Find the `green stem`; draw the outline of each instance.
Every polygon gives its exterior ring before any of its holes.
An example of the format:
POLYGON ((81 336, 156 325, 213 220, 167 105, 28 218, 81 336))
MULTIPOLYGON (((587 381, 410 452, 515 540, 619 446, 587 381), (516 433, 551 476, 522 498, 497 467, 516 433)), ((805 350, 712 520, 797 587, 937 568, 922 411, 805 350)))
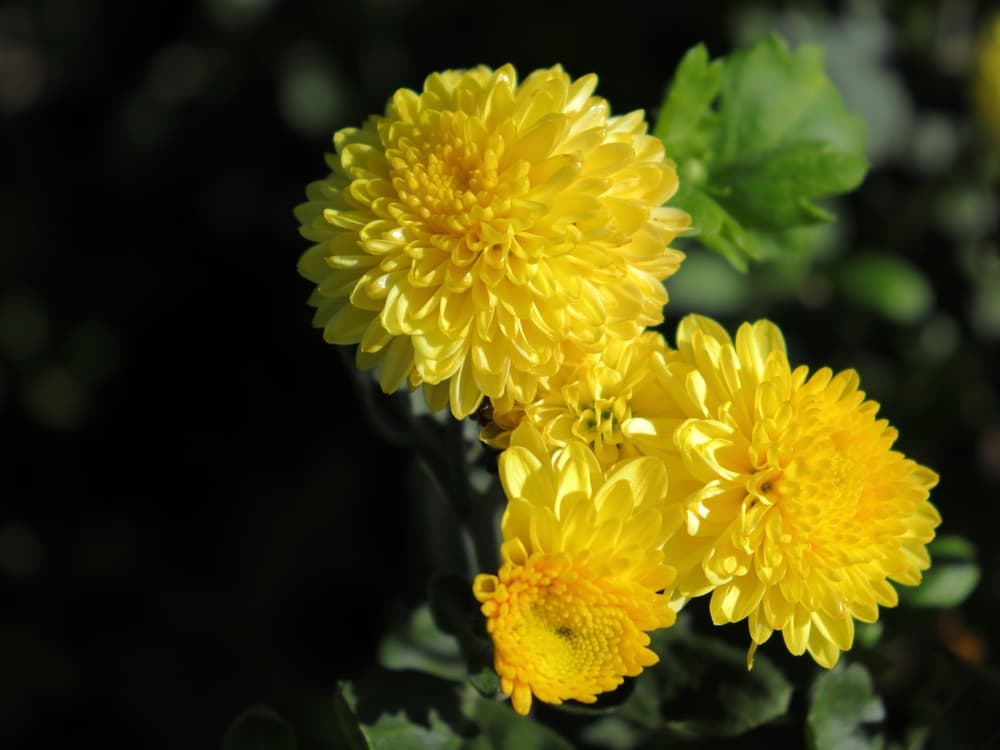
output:
POLYGON ((467 556, 471 574, 495 571, 499 564, 499 532, 498 515, 503 495, 497 479, 487 482, 484 490, 477 489, 472 484, 470 471, 483 471, 473 465, 482 450, 478 443, 468 440, 465 433, 466 425, 461 421, 449 421, 445 429, 445 484, 454 500, 456 512, 463 524, 471 549, 467 556))

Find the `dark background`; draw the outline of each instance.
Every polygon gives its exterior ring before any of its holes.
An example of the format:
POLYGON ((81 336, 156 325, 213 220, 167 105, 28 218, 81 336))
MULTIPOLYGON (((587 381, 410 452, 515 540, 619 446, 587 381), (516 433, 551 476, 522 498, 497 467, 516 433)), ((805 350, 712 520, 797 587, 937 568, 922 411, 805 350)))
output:
MULTIPOLYGON (((994 685, 995 611, 998 599, 997 495, 1000 482, 1000 418, 997 405, 1000 273, 989 150, 967 103, 973 36, 986 8, 973 2, 805 5, 700 3, 592 6, 513 1, 475 6, 465 2, 210 0, 198 3, 28 0, 0 3, 0 441, 0 748, 215 748, 229 720, 251 703, 266 702, 291 716, 370 664, 382 629, 423 597, 429 554, 412 530, 413 506, 403 482, 407 456, 371 434, 338 353, 310 328, 309 285, 294 272, 304 246, 291 213, 308 181, 321 177, 332 132, 380 110, 395 87, 417 87, 432 70, 513 61, 521 73, 559 62, 575 77, 594 70, 615 112, 655 108, 683 50, 703 40, 715 56, 767 28, 828 42, 830 69, 873 124, 874 170, 860 191, 838 205, 839 226, 807 260, 758 266, 748 278, 720 272, 685 289, 685 269, 672 281, 667 331, 688 308, 718 315, 728 324, 767 314, 785 329, 794 362, 859 368, 863 385, 901 432, 899 448, 943 475, 933 497, 945 519, 941 534, 962 534, 978 544, 985 580, 962 610, 935 615, 936 648, 963 654, 962 669, 994 685), (841 269, 869 250, 903 259, 930 297, 903 315, 853 295, 841 269), (856 86, 867 77, 849 63, 868 58, 898 99, 856 86)), ((693 249, 696 267, 713 271, 713 257, 693 249)))

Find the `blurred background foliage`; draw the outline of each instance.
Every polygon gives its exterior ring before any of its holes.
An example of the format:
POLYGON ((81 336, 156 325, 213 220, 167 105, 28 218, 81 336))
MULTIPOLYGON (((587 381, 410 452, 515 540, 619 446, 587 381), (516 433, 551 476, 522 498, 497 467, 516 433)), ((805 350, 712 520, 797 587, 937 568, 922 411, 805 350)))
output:
MULTIPOLYGON (((970 103, 977 35, 989 18, 988 2, 944 2, 664 3, 590 11, 580 3, 510 2, 475 6, 455 0, 217 0, 127 3, 93 0, 10 0, 0 3, 0 175, 0 440, 0 748, 215 748, 230 720, 250 704, 267 703, 306 727, 341 679, 356 678, 375 663, 382 634, 404 627, 434 573, 448 572, 459 555, 450 508, 437 502, 432 519, 422 509, 436 488, 405 450, 370 427, 343 359, 309 327, 308 286, 293 270, 304 246, 291 213, 307 181, 320 177, 332 132, 380 110, 395 87, 417 87, 432 70, 511 61, 523 72, 560 62, 575 76, 595 70, 615 111, 655 110, 682 52, 702 41, 715 57, 768 32, 825 45, 827 68, 849 104, 867 120, 871 172, 861 189, 833 205, 838 222, 791 233, 797 251, 742 273, 692 242, 682 272, 670 280, 666 332, 689 310, 717 316, 728 325, 767 315, 783 327, 794 362, 858 368, 864 388, 900 430, 899 449, 942 474, 932 497, 944 515, 940 592, 914 593, 910 608, 886 612, 865 656, 884 707, 886 733, 911 746, 984 747, 997 742, 1000 575, 1000 348, 1000 246, 997 233, 998 133, 986 133, 970 103)), ((761 649, 796 675, 791 706, 804 716, 812 667, 784 658, 777 644, 761 649)), ((742 746, 768 745, 784 731, 780 723, 740 737, 742 746)), ((542 707, 539 717, 564 729, 569 719, 542 707)), ((825 732, 824 716, 808 714, 809 732, 825 732)), ((593 721, 579 735, 603 746, 593 721)), ((745 644, 745 629, 734 625, 726 637, 745 644)))

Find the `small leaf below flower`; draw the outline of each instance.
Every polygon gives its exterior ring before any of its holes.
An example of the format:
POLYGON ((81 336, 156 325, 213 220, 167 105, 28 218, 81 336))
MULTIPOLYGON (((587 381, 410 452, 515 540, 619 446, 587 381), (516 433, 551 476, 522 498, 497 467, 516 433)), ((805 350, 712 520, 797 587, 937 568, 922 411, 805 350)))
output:
POLYGON ((807 738, 809 747, 815 750, 862 750, 873 747, 861 725, 879 722, 884 718, 884 709, 881 701, 873 690, 871 677, 862 665, 855 663, 846 668, 824 673, 819 676, 813 686, 811 703, 807 719, 807 738))
POLYGON ((746 669, 746 651, 716 639, 692 633, 682 617, 675 627, 653 634, 653 648, 661 657, 661 663, 646 670, 638 679, 634 694, 623 706, 619 715, 649 729, 660 729, 675 737, 732 736, 739 735, 784 715, 788 710, 793 687, 778 668, 765 656, 757 653, 752 671, 746 669))

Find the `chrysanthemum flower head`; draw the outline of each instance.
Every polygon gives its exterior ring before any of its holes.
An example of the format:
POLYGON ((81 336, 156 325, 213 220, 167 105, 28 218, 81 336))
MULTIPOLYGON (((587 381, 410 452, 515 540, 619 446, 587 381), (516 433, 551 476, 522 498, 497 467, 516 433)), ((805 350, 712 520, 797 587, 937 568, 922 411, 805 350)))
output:
POLYGON ((677 347, 663 376, 687 418, 674 434, 674 451, 685 471, 671 473, 670 505, 682 508, 687 522, 665 545, 666 556, 678 569, 677 594, 686 598, 711 592, 710 611, 715 624, 748 620, 752 644, 748 657, 778 629, 792 654, 807 652, 820 664, 830 668, 853 642, 855 620, 874 622, 880 606, 895 606, 898 596, 890 581, 915 586, 930 563, 926 548, 941 518, 927 497, 938 475, 891 449, 898 432, 876 416, 879 404, 866 400, 855 371, 790 369, 781 332, 768 320, 740 326, 734 343, 718 323, 699 316, 687 316, 678 327, 677 347))
POLYGON ((491 421, 482 431, 481 438, 492 447, 504 449, 512 429, 526 419, 536 426, 552 449, 579 442, 590 447, 601 464, 607 468, 624 459, 645 454, 644 444, 662 434, 670 434, 679 423, 680 414, 657 375, 666 365, 669 350, 661 334, 651 329, 635 339, 611 341, 604 350, 567 358, 557 374, 541 381, 535 399, 527 404, 495 405, 491 421))
POLYGON ((643 457, 624 462, 606 476, 590 449, 576 442, 554 453, 548 449, 540 433, 528 422, 514 430, 509 448, 500 456, 500 476, 509 501, 502 522, 502 565, 497 575, 480 574, 472 587, 486 617, 495 652, 495 665, 503 689, 519 713, 527 714, 533 697, 555 705, 567 700, 594 702, 598 693, 611 691, 658 660, 646 631, 671 626, 676 618, 664 591, 673 581, 675 571, 665 560, 661 549, 668 532, 664 516, 667 475, 660 461, 643 457))
POLYGON ((340 130, 334 138, 336 152, 328 157, 331 174, 307 188, 308 201, 297 208, 302 235, 316 243, 301 257, 299 271, 317 286, 309 302, 317 308, 314 320, 331 344, 360 344, 356 361, 361 368, 378 367, 381 386, 386 391, 423 384, 433 408, 449 402, 456 417, 472 413, 484 396, 529 401, 539 378, 558 371, 565 341, 596 352, 612 337, 633 338, 645 326, 659 322, 666 295, 660 282, 676 270, 683 256, 667 245, 690 221, 686 213, 662 205, 677 189, 676 173, 659 140, 649 135, 641 111, 612 117, 606 100, 592 95, 598 79, 592 74, 573 81, 559 66, 534 72, 521 83, 509 64, 494 71, 486 67, 429 75, 421 92, 401 88, 390 98, 384 116, 371 116, 362 127, 340 130))

